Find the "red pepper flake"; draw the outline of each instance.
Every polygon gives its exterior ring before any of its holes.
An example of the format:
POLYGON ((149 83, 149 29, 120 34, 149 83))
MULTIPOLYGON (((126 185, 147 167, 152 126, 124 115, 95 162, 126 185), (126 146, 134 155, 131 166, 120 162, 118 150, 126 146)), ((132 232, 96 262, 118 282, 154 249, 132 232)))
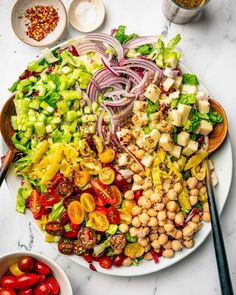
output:
POLYGON ((58 13, 56 9, 52 6, 47 6, 40 5, 27 9, 25 15, 28 20, 29 18, 30 24, 27 25, 27 32, 26 32, 29 37, 37 41, 41 41, 43 39, 51 32, 55 29, 58 23, 59 19, 58 13))

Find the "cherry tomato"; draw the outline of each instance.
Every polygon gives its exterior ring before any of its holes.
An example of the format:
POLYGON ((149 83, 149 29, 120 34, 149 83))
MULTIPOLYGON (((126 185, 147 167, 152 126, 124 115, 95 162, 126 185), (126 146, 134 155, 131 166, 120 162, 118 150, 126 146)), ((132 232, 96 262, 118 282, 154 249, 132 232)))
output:
POLYGON ((120 223, 130 224, 132 221, 132 215, 125 209, 118 209, 118 210, 120 214, 120 223))
POLYGON ((72 230, 70 231, 64 232, 63 237, 71 239, 76 238, 77 238, 78 234, 78 231, 74 230, 72 230))
POLYGON ((83 257, 88 263, 91 263, 93 260, 93 256, 89 254, 84 254, 83 257))
POLYGON ((0 295, 16 295, 16 293, 13 289, 7 288, 1 288, 0 286, 0 295))
POLYGON ((45 231, 49 234, 55 236, 61 236, 63 234, 64 230, 64 228, 62 224, 58 221, 49 221, 45 226, 45 231))
POLYGON ((59 252, 65 255, 71 255, 73 254, 74 246, 74 241, 70 239, 64 238, 63 238, 59 240, 58 244, 58 248, 59 252))
POLYGON ((80 202, 78 201, 72 201, 68 206, 67 210, 68 214, 69 217, 71 221, 75 224, 81 224, 83 222, 84 218, 84 210, 80 202))
POLYGON ((61 216, 60 221, 61 224, 64 225, 69 223, 70 221, 67 211, 64 211, 61 216))
POLYGON ((72 201, 77 201, 80 199, 76 196, 71 196, 67 197, 63 199, 63 203, 62 204, 65 209, 67 209, 69 205, 72 201))
POLYGON ((19 295, 33 295, 33 291, 30 287, 30 289, 22 290, 17 294, 19 295))
POLYGON ((41 283, 39 283, 34 289, 34 295, 46 295, 50 294, 51 289, 47 283, 43 282, 41 283))
POLYGON ((115 193, 109 186, 104 184, 100 181, 97 179, 95 179, 91 181, 91 183, 92 187, 98 197, 102 199, 102 200, 108 204, 112 204, 117 203, 117 198, 115 193))
POLYGON ((37 282, 44 282, 46 277, 46 275, 39 275, 39 281, 37 282))
POLYGON ((120 191, 115 185, 111 185, 110 188, 111 188, 113 192, 116 197, 116 202, 113 203, 114 206, 117 206, 121 204, 122 200, 122 195, 120 191))
POLYGON ((29 288, 36 284, 38 281, 38 275, 37 275, 33 273, 26 273, 28 274, 24 274, 17 277, 11 276, 6 276, 2 277, 1 282, 2 287, 8 288, 19 289, 21 289, 20 290, 29 288))
POLYGON ((107 164, 105 163, 109 163, 113 161, 115 157, 115 153, 114 149, 110 148, 108 148, 104 150, 98 155, 101 162, 107 164))
POLYGON ((82 188, 89 183, 91 178, 90 174, 86 171, 79 171, 79 172, 75 174, 74 178, 74 182, 77 187, 82 188))
POLYGON ((142 190, 137 190, 136 192, 135 190, 134 197, 137 204, 138 202, 138 201, 142 194, 142 190))
POLYGON ((23 256, 19 258, 18 265, 19 269, 23 272, 31 272, 33 268, 34 264, 34 259, 32 257, 28 256, 23 256))
POLYGON ((57 281, 53 276, 48 276, 50 277, 47 277, 46 281, 45 281, 48 285, 50 288, 50 295, 55 295, 59 294, 60 289, 59 285, 57 281))
POLYGON ((80 225, 79 224, 75 224, 70 221, 69 224, 71 229, 77 231, 80 229, 80 225))
POLYGON ((128 184, 126 180, 127 179, 124 179, 120 173, 116 171, 115 176, 114 184, 120 189, 121 189, 127 186, 128 184))
POLYGON ((80 201, 83 207, 86 212, 90 212, 94 211, 95 207, 95 202, 94 198, 91 194, 87 193, 83 193, 80 198, 80 201))
POLYGON ((80 162, 80 167, 81 165, 82 170, 87 172, 91 175, 98 175, 100 170, 101 170, 102 166, 100 162, 98 160, 91 157, 87 157, 80 162))
POLYGON ((92 249, 96 244, 97 239, 96 234, 96 233, 93 229, 89 228, 81 228, 78 234, 78 240, 80 245, 85 249, 92 249))
POLYGON ((102 257, 100 257, 99 260, 99 265, 103 268, 107 269, 111 268, 112 264, 112 261, 110 257, 106 256, 102 257))
POLYGON ((124 234, 120 233, 119 233, 117 234, 116 234, 112 236, 110 236, 110 245, 112 249, 116 250, 120 250, 124 248, 126 244, 126 238, 124 234))
POLYGON ((115 207, 111 206, 110 206, 107 211, 107 215, 106 215, 108 220, 110 224, 117 224, 120 220, 120 216, 119 212, 115 207))
POLYGON ((47 275, 51 273, 51 270, 48 265, 40 261, 36 260, 34 264, 34 270, 37 274, 42 275, 47 275))
POLYGON ((132 212, 132 208, 136 205, 136 202, 133 200, 125 200, 123 201, 124 207, 130 214, 132 212))
POLYGON ((105 167, 101 169, 99 173, 99 179, 103 184, 107 184, 108 185, 112 183, 113 183, 113 182, 115 178, 115 172, 112 168, 108 167, 105 167))
POLYGON ((40 213, 40 220, 42 216, 45 215, 49 215, 51 213, 52 209, 48 207, 49 208, 43 207, 42 206, 40 213))
POLYGON ((52 178, 52 181, 51 179, 50 183, 49 189, 55 189, 58 185, 60 183, 64 181, 64 176, 62 174, 58 173, 52 178))
POLYGON ((9 268, 11 274, 15 276, 18 276, 24 274, 24 272, 22 272, 19 268, 17 261, 16 263, 12 264, 9 268))
POLYGON ((108 210, 107 208, 98 206, 96 207, 96 211, 98 211, 102 213, 107 216, 108 210))
POLYGON ((35 219, 39 219, 41 216, 41 208, 40 197, 40 193, 38 191, 34 190, 33 190, 30 195, 30 201, 29 199, 30 208, 33 214, 33 216, 35 219))
POLYGON ((144 247, 143 247, 136 242, 135 243, 131 243, 127 245, 126 246, 124 252, 125 255, 133 259, 136 258, 141 257, 144 253, 144 247))
POLYGON ((126 257, 125 255, 121 254, 114 256, 113 261, 113 265, 118 266, 116 267, 122 266, 122 264, 124 260, 126 257))
POLYGON ((43 193, 40 197, 40 202, 42 206, 51 206, 58 202, 59 200, 59 195, 57 194, 52 194, 54 195, 46 193, 44 195, 43 193))
POLYGON ((99 197, 98 198, 95 194, 94 198, 96 206, 102 207, 107 203, 99 197))
POLYGON ((80 256, 86 254, 87 252, 87 250, 83 247, 81 245, 79 241, 74 241, 74 245, 73 254, 80 256))
POLYGON ((89 219, 92 228, 98 231, 106 231, 109 227, 109 223, 107 218, 106 215, 98 211, 94 211, 90 213, 89 214, 89 219))
POLYGON ((72 194, 73 190, 73 185, 68 181, 64 181, 62 182, 58 185, 56 189, 59 195, 64 198, 70 196, 72 194))

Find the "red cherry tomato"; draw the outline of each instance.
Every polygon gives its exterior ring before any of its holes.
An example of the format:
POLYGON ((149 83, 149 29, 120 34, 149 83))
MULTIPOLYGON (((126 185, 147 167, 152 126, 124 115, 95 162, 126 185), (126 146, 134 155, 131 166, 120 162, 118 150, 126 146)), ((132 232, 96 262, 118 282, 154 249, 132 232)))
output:
POLYGON ((28 256, 22 256, 21 258, 20 256, 18 263, 18 267, 20 270, 21 271, 27 273, 32 271, 34 264, 34 259, 32 257, 28 256))
POLYGON ((61 224, 63 225, 68 224, 70 220, 67 212, 68 211, 64 211, 61 216, 60 221, 61 224))
POLYGON ((128 184, 126 180, 127 179, 124 179, 120 173, 116 171, 115 176, 114 185, 116 186, 120 189, 122 189, 128 185, 128 184))
POLYGON ((46 278, 46 275, 39 275, 39 279, 38 282, 44 282, 46 278))
POLYGON ((110 224, 117 224, 120 220, 120 216, 119 212, 115 207, 111 206, 110 206, 107 211, 107 217, 110 224))
POLYGON ((45 231, 49 234, 55 236, 61 236, 63 234, 64 230, 64 228, 62 224, 58 221, 49 221, 45 226, 45 231))
POLYGON ((68 231, 63 233, 63 237, 71 239, 77 238, 78 234, 78 231, 74 230, 70 230, 72 231, 68 231))
POLYGON ((74 230, 78 231, 80 228, 80 224, 75 224, 70 221, 69 224, 71 229, 74 230))
POLYGON ((54 194, 44 193, 46 194, 42 194, 40 197, 40 202, 42 206, 51 206, 58 202, 60 197, 59 196, 58 194, 54 194))
POLYGON ((52 208, 47 207, 46 209, 46 207, 42 207, 40 213, 40 217, 44 215, 49 215, 51 213, 52 209, 52 208))
POLYGON ((51 290, 51 289, 47 283, 43 282, 39 283, 34 289, 34 295, 46 295, 50 294, 51 290))
POLYGON ((106 256, 102 257, 100 257, 99 260, 99 265, 103 268, 107 269, 111 268, 112 264, 112 261, 110 257, 106 256))
POLYGON ((118 254, 120 255, 114 256, 113 261, 113 265, 118 266, 116 267, 122 266, 122 264, 124 260, 126 257, 126 256, 122 254, 118 254))
POLYGON ((117 201, 116 195, 114 191, 107 185, 102 183, 102 182, 97 179, 93 179, 91 182, 92 187, 98 197, 104 201, 105 203, 110 204, 115 204, 117 201))
POLYGON ((33 273, 26 273, 28 274, 24 274, 17 277, 10 276, 6 276, 2 277, 1 282, 2 287, 16 289, 20 289, 20 290, 29 288, 36 284, 38 281, 38 275, 37 275, 33 273))
POLYGON ((91 249, 95 246, 97 238, 96 233, 93 229, 89 228, 81 228, 78 234, 78 240, 80 245, 85 249, 91 249))
POLYGON ((0 295, 16 295, 16 292, 14 290, 7 288, 1 288, 0 286, 0 295))
POLYGON ((108 209, 107 208, 98 206, 97 208, 96 206, 96 211, 98 211, 106 215, 107 215, 108 211, 108 209))
POLYGON ((138 201, 142 194, 142 190, 137 190, 136 192, 135 190, 134 197, 137 204, 138 202, 138 201))
POLYGON ((113 250, 121 250, 125 247, 126 243, 126 238, 124 234, 122 233, 117 233, 117 234, 110 236, 110 245, 113 250))
POLYGON ((63 199, 63 203, 62 203, 65 209, 67 209, 69 205, 72 201, 77 201, 80 199, 78 197, 74 196, 70 196, 68 197, 67 197, 63 199))
POLYGON ((65 255, 72 255, 74 250, 75 245, 74 244, 74 240, 65 238, 62 238, 58 243, 58 248, 59 252, 65 255))
POLYGON ((53 276, 49 276, 49 278, 48 276, 45 282, 49 285, 47 286, 49 286, 51 291, 50 290, 50 295, 55 295, 59 294, 60 289, 59 285, 57 281, 53 276))
POLYGON ((88 263, 91 263, 93 260, 93 256, 89 254, 84 254, 83 257, 88 263))
POLYGON ((33 291, 30 287, 30 289, 22 290, 17 294, 19 295, 33 295, 33 291))
POLYGON ((64 181, 60 183, 59 183, 56 189, 56 190, 60 196, 65 198, 66 197, 67 197, 71 195, 73 191, 73 185, 68 181, 64 181))
POLYGON ((94 196, 94 198, 96 206, 102 207, 107 203, 100 198, 101 197, 96 196, 94 196))
POLYGON ((41 207, 40 198, 40 194, 37 190, 33 190, 30 195, 30 199, 29 202, 30 208, 33 214, 33 216, 35 219, 39 219, 41 216, 41 207))
POLYGON ((36 260, 34 264, 34 270, 37 274, 42 275, 47 275, 51 273, 51 268, 50 270, 49 266, 44 263, 40 261, 36 260))
POLYGON ((58 173, 52 178, 52 181, 51 179, 50 184, 48 188, 48 192, 56 191, 55 190, 56 188, 59 184, 60 183, 64 181, 64 176, 62 174, 58 173))

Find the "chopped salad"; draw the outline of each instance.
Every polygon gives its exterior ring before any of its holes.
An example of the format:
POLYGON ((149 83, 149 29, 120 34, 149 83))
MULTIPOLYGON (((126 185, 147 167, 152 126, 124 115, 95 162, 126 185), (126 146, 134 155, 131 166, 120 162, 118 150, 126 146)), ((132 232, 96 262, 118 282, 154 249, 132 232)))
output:
POLYGON ((15 160, 15 175, 22 177, 22 185, 17 193, 16 210, 21 213, 29 209, 41 230, 45 232, 45 242, 58 243, 58 249, 62 254, 83 256, 93 270, 93 261, 98 261, 101 267, 138 265, 142 259, 158 261, 161 256, 171 258, 184 247, 189 248, 194 246, 194 234, 202 227, 202 221, 208 222, 210 218, 205 182, 208 136, 216 124, 222 122, 222 117, 211 110, 208 94, 200 89, 197 76, 190 73, 183 73, 179 67, 180 53, 175 47, 181 39, 179 34, 166 44, 160 36, 149 36, 141 37, 136 34, 127 35, 124 26, 120 26, 110 34, 94 33, 69 41, 67 46, 50 50, 45 48, 42 58, 29 63, 27 68, 10 89, 14 94, 16 115, 11 117, 11 124, 15 131, 12 141, 19 152, 15 160))

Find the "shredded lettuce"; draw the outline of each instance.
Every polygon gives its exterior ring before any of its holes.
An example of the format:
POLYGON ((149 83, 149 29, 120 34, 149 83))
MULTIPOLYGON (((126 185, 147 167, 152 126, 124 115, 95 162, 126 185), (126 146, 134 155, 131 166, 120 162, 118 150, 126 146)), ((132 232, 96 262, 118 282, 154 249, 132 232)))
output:
POLYGON ((29 182, 27 181, 25 181, 23 185, 18 189, 16 200, 16 211, 20 213, 25 213, 25 209, 26 209, 25 205, 25 201, 30 195, 33 190, 33 189, 29 182))
POLYGON ((126 35, 125 32, 126 26, 122 25, 120 25, 117 30, 114 36, 121 44, 125 44, 126 43, 132 39, 136 38, 137 36, 138 38, 138 35, 134 33, 129 35, 126 35))
POLYGON ((128 242, 133 243, 137 241, 137 237, 136 236, 134 237, 130 237, 132 236, 128 233, 125 234, 125 235, 128 242))
POLYGON ((19 86, 20 80, 17 80, 17 82, 16 80, 8 90, 13 93, 14 92, 16 91, 18 84, 19 86))
POLYGON ((59 202, 53 205, 52 210, 49 216, 49 219, 52 220, 56 220, 60 218, 62 214, 65 210, 64 206, 62 205, 62 201, 59 202))
POLYGON ((147 104, 146 113, 149 115, 158 111, 159 107, 157 103, 153 103, 151 100, 147 99, 146 102, 147 100, 147 104))
POLYGON ((191 105, 195 103, 196 99, 196 95, 194 94, 184 94, 186 95, 182 95, 178 98, 174 99, 171 103, 171 108, 175 109, 177 108, 179 103, 185 104, 187 105, 191 105))
POLYGON ((183 84, 198 85, 199 85, 199 82, 197 76, 192 74, 184 73, 182 79, 183 77, 182 82, 183 84))
POLYGON ((152 51, 152 47, 151 47, 148 45, 143 45, 136 49, 137 52, 143 55, 149 55, 152 51))

